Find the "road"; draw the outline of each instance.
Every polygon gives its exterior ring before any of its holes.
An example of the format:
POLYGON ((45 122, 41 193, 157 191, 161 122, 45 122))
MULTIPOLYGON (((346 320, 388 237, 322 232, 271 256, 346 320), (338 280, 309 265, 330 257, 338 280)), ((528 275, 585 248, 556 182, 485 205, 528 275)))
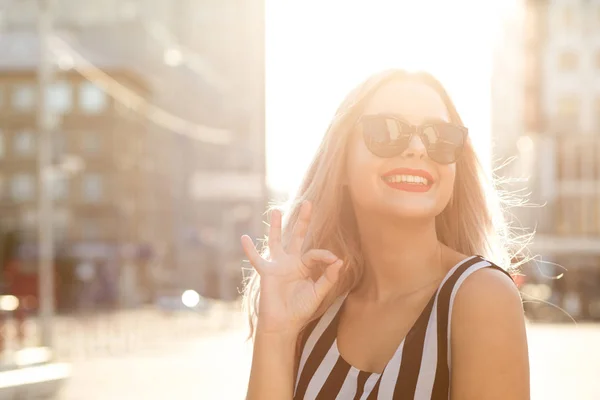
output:
POLYGON ((120 357, 102 358, 85 361, 81 360, 74 364, 72 377, 61 393, 59 400, 133 400, 137 399, 150 400, 179 399, 243 399, 245 394, 245 384, 249 367, 250 348, 245 345, 239 330, 184 343, 175 344, 166 351, 150 351, 139 354, 120 357))
POLYGON ((580 324, 576 326, 572 324, 566 325, 531 325, 528 330, 528 340, 530 351, 531 379, 532 383, 532 399, 536 400, 553 399, 600 400, 600 324, 580 324))
MULTIPOLYGON (((237 325, 230 329, 196 338, 176 341, 167 346, 123 354, 77 359, 73 365, 73 376, 62 392, 59 400, 142 399, 146 400, 183 399, 191 398, 213 400, 243 399, 247 380, 251 354, 250 347, 244 340, 244 333, 237 325)), ((600 400, 600 325, 541 325, 535 324, 528 327, 531 364, 532 400, 576 399, 581 400, 600 400)))

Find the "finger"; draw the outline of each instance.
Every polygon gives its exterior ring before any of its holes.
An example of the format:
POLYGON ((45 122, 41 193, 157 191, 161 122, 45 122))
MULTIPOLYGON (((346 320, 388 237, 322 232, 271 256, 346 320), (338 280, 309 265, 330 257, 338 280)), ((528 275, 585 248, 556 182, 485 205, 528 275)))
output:
POLYGON ((270 252, 272 255, 283 251, 281 243, 282 217, 280 210, 274 209, 271 213, 270 220, 270 224, 268 240, 268 245, 270 252))
POLYGON ((248 258, 249 261, 256 271, 260 274, 264 271, 267 261, 258 253, 252 240, 249 236, 245 235, 241 236, 241 241, 244 252, 248 258))
POLYGON ((312 249, 302 255, 301 259, 303 266, 310 268, 321 263, 331 264, 338 260, 338 257, 329 250, 321 249, 312 249))
POLYGON ((343 263, 343 260, 337 260, 332 264, 328 266, 322 276, 315 282, 314 287, 315 294, 318 302, 322 301, 330 291, 338 280, 343 263))
POLYGON ((293 232, 287 252, 290 254, 297 254, 301 251, 309 225, 311 212, 311 203, 307 201, 304 201, 301 206, 297 221, 296 222, 294 227, 293 232))

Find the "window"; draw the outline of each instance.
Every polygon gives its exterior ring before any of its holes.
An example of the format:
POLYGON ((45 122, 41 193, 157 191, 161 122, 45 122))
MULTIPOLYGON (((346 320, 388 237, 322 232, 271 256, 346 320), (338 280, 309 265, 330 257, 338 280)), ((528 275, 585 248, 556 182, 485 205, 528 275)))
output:
POLYGON ((30 174, 23 173, 19 173, 12 177, 11 184, 11 195, 13 199, 18 201, 29 200, 33 198, 35 190, 35 181, 34 177, 30 174))
POLYGON ((561 235, 572 235, 581 232, 581 220, 582 222, 581 213, 581 199, 566 197, 560 197, 558 203, 559 221, 558 219, 557 233, 561 235))
POLYGON ((577 69, 579 60, 578 56, 575 52, 571 51, 565 51, 559 55, 559 69, 562 71, 572 71, 577 69))
POLYGON ((559 129, 563 130, 566 128, 572 129, 576 129, 579 125, 580 100, 577 96, 573 95, 567 95, 562 97, 558 100, 557 111, 560 126, 559 129))
POLYGON ((51 184, 52 186, 51 188, 54 200, 58 200, 65 199, 68 194, 68 179, 64 177, 59 176, 53 179, 51 184))
POLYGON ((576 232, 583 234, 594 234, 596 230, 596 211, 595 202, 597 199, 592 195, 587 195, 581 198, 581 232, 576 232))
POLYGON ((17 83, 12 88, 11 104, 13 109, 19 111, 30 111, 34 109, 36 97, 35 88, 32 83, 17 83))
POLYGON ((557 153, 556 164, 557 178, 560 180, 573 180, 577 178, 578 167, 577 148, 576 144, 571 141, 567 135, 557 140, 557 153))
POLYGON ((13 145, 14 147, 14 153, 21 156, 28 155, 32 155, 35 151, 35 139, 31 131, 19 131, 15 133, 13 145))
POLYGON ((103 195, 103 181, 101 176, 97 174, 87 174, 83 180, 83 196, 85 201, 92 202, 96 202, 101 200, 103 195))
POLYGON ((65 113, 69 112, 72 108, 72 89, 70 83, 67 81, 61 81, 51 84, 49 88, 48 88, 46 101, 49 108, 52 112, 59 113, 65 113))
POLYGON ((86 81, 81 83, 79 90, 79 105, 82 111, 88 114, 97 114, 102 112, 106 109, 107 103, 107 97, 105 92, 100 88, 95 85, 91 82, 86 81))
POLYGON ((90 154, 94 154, 99 152, 101 148, 101 142, 100 135, 96 132, 91 131, 83 132, 81 140, 82 140, 82 148, 83 152, 90 154))

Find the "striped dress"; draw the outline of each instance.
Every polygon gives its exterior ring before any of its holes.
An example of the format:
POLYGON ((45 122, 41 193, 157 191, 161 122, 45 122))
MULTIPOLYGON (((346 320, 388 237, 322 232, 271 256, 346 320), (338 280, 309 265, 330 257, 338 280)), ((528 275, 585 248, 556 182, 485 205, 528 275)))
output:
POLYGON ((341 357, 338 349, 336 336, 341 307, 347 295, 340 296, 323 315, 308 326, 302 337, 300 357, 295 385, 294 399, 343 400, 408 399, 448 399, 450 382, 450 331, 453 302, 457 292, 463 281, 471 274, 479 269, 489 267, 497 269, 508 275, 504 270, 479 256, 474 256, 460 262, 449 271, 405 338, 404 338, 381 374, 362 371, 352 366, 341 357))

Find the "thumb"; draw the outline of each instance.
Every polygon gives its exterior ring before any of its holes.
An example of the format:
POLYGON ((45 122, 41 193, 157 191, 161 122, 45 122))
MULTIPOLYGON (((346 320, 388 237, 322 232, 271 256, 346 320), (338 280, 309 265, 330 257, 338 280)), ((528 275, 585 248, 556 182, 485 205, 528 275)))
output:
POLYGON ((343 265, 343 261, 338 259, 338 260, 328 266, 325 271, 319 279, 315 282, 314 287, 315 293, 319 302, 323 300, 338 280, 339 279, 340 271, 343 265))

